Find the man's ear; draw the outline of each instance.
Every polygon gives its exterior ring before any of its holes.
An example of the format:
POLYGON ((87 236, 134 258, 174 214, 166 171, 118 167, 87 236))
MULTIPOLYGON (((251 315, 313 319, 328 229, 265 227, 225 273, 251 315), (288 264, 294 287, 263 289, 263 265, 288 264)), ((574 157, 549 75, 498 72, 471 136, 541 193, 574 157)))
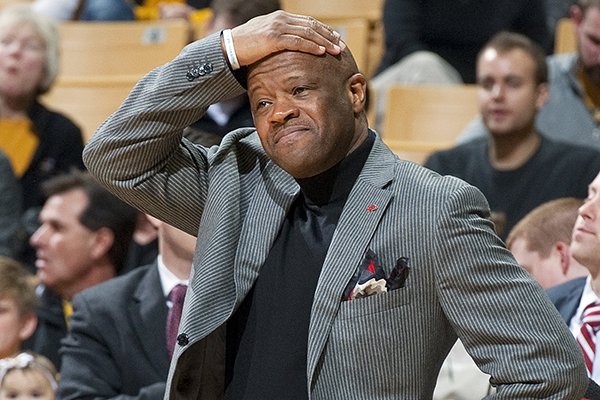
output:
POLYGON ((108 253, 114 242, 114 234, 109 228, 104 227, 99 229, 95 232, 96 236, 96 242, 91 250, 91 254, 93 258, 98 259, 102 257, 108 253))
POLYGON ((575 26, 579 26, 583 19, 583 11, 580 6, 579 6, 575 4, 570 7, 569 11, 570 17, 573 22, 575 26))
POLYGON ((360 73, 356 73, 348 79, 349 90, 353 107, 354 113, 357 114, 365 111, 365 107, 367 92, 367 85, 366 78, 360 73))
POLYGON ((540 83, 537 88, 536 109, 539 111, 544 106, 548 99, 549 95, 549 88, 547 83, 540 83))
POLYGON ((569 245, 561 241, 554 243, 554 248, 559 252, 560 256, 561 271, 563 275, 567 275, 569 268, 570 263, 569 252, 569 245))

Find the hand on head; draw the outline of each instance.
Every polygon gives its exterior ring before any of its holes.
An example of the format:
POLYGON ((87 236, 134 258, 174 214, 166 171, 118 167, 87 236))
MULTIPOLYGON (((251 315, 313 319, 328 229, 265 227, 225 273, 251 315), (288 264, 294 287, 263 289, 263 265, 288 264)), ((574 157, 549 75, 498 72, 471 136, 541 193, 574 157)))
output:
POLYGON ((247 22, 232 29, 233 42, 238 61, 241 66, 247 66, 271 54, 284 50, 298 51, 317 55, 321 55, 327 52, 333 55, 339 54, 345 45, 340 39, 340 35, 328 26, 311 17, 293 14, 282 11, 277 11, 270 14, 254 18, 247 22))

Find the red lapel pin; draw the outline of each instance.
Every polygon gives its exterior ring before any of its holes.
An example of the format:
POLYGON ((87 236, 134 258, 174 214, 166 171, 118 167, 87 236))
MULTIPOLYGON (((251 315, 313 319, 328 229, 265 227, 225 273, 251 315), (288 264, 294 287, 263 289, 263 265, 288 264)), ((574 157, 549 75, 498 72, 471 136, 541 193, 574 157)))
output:
POLYGON ((370 212, 374 211, 378 209, 377 205, 373 204, 372 204, 367 207, 367 211, 370 212))

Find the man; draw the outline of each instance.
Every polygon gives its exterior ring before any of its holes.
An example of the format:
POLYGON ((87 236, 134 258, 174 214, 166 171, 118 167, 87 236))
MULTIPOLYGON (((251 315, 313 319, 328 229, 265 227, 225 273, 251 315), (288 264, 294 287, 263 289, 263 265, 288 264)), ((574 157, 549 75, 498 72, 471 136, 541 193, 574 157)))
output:
POLYGON ((535 116, 548 97, 546 57, 541 48, 525 36, 514 33, 502 32, 493 37, 482 49, 477 62, 477 73, 479 89, 479 109, 490 135, 450 149, 434 153, 425 161, 425 166, 443 175, 452 175, 463 179, 481 190, 489 202, 498 235, 504 239, 515 224, 528 212, 543 202, 562 197, 585 197, 588 184, 600 169, 600 152, 587 148, 555 142, 543 136, 535 127, 535 116))
POLYGON ((548 294, 569 327, 571 331, 584 350, 586 365, 590 376, 595 382, 600 382, 600 357, 596 357, 596 344, 599 338, 598 326, 588 321, 588 317, 594 315, 597 309, 593 308, 595 304, 600 304, 600 292, 598 288, 600 265, 600 173, 589 186, 589 194, 584 203, 579 209, 578 217, 572 232, 571 253, 573 257, 589 271, 589 276, 576 279, 550 289, 548 294))
POLYGON ((518 222, 508 235, 507 246, 521 266, 527 270, 543 288, 547 289, 576 278, 588 276, 588 270, 573 259, 570 250, 571 237, 574 224, 577 217, 577 211, 582 201, 576 198, 561 198, 544 203, 534 209, 518 222))
POLYGON ((364 107, 367 82, 337 34, 311 18, 278 11, 189 45, 174 61, 150 73, 88 143, 83 159, 99 180, 138 207, 198 237, 193 270, 169 378, 169 398, 236 399, 340 399, 430 398, 443 359, 459 335, 481 368, 492 375, 500 393, 512 398, 580 398, 588 385, 582 359, 569 332, 539 286, 517 264, 493 232, 484 198, 474 187, 397 158, 368 127, 364 107), (209 104, 244 92, 236 76, 246 82, 256 128, 241 129, 226 135, 220 147, 204 148, 181 138, 183 128, 199 117, 209 104), (214 370, 221 363, 226 362, 226 377, 214 370))
POLYGON ((177 285, 186 285, 191 268, 196 238, 149 216, 152 224, 158 229, 159 255, 153 264, 138 268, 127 274, 84 291, 74 298, 73 307, 72 327, 62 347, 62 364, 59 391, 62 400, 86 398, 106 399, 126 396, 131 399, 163 399, 170 360, 167 349, 166 332, 168 309, 169 295, 177 285))
POLYGON ((44 185, 44 191, 47 197, 39 216, 40 225, 29 240, 36 251, 36 261, 37 275, 41 283, 40 305, 38 311, 39 323, 35 334, 25 347, 48 357, 60 369, 60 362, 58 351, 60 347, 60 340, 66 336, 71 310, 71 301, 74 295, 85 289, 110 279, 118 274, 124 262, 135 225, 136 217, 136 210, 122 202, 103 188, 87 173, 76 171, 50 179, 44 185))
MULTIPOLYGON (((571 8, 571 17, 576 28, 577 52, 570 54, 561 54, 553 55, 548 58, 549 72, 549 99, 539 113, 536 119, 536 127, 549 138, 579 145, 600 149, 600 114, 598 110, 600 106, 600 59, 597 55, 600 50, 600 0, 578 0, 571 8)), ((478 117, 469 125, 461 135, 459 142, 463 143, 478 137, 484 137, 486 133, 486 127, 478 117)))

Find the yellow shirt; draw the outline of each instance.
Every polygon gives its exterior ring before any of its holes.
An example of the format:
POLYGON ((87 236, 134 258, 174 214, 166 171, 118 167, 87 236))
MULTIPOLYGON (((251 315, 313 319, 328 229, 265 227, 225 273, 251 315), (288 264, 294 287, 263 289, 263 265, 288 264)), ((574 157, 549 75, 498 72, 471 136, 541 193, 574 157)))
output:
POLYGON ((6 154, 10 161, 15 175, 20 178, 25 172, 29 166, 32 160, 39 143, 39 137, 34 133, 32 123, 27 119, 0 119, 0 149, 6 154))
POLYGON ((595 83, 591 82, 588 76, 584 73, 583 67, 579 66, 577 72, 577 76, 582 85, 584 98, 584 101, 587 107, 592 111, 594 120, 600 123, 600 89, 595 83))
MULTIPOLYGON (((178 3, 185 4, 186 0, 144 0, 143 5, 135 7, 134 11, 136 20, 156 20, 159 18, 158 3, 178 3)), ((211 16, 211 12, 209 8, 205 8, 203 9, 195 10, 190 15, 190 22, 200 23, 206 21, 211 16)))
POLYGON ((65 320, 66 326, 67 324, 68 329, 70 329, 71 323, 71 317, 73 313, 73 310, 72 303, 66 300, 62 301, 63 308, 63 312, 65 320))

